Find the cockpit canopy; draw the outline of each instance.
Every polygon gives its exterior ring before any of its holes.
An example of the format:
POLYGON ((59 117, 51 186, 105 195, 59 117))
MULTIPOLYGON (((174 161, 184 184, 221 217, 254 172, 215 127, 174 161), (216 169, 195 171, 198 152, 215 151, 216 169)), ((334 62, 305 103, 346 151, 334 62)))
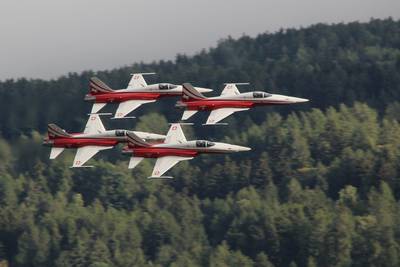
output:
POLYGON ((172 89, 177 87, 177 85, 175 85, 167 83, 162 83, 164 84, 159 84, 159 89, 161 90, 165 90, 172 89))
POLYGON ((196 143, 196 147, 210 147, 215 145, 215 143, 209 141, 203 140, 197 140, 196 143))
POLYGON ((255 92, 253 92, 253 97, 256 98, 266 98, 271 96, 271 94, 265 92, 257 91, 255 92))

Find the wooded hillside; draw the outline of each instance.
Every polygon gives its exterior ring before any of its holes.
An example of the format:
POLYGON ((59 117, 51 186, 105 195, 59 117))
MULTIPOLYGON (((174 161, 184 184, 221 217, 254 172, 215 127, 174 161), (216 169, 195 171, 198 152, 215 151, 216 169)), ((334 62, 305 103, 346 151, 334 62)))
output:
MULTIPOLYGON (((190 57, 178 54, 176 61, 140 64, 95 74, 115 88, 125 87, 131 72, 158 72, 150 81, 180 83, 189 81, 198 86, 214 88, 218 95, 224 82, 251 82, 251 88, 242 87, 241 91, 257 89, 312 99, 309 104, 284 107, 267 107, 231 116, 227 121, 230 125, 221 127, 183 126, 188 136, 249 146, 254 150, 229 156, 204 155, 189 162, 180 163, 170 171, 176 179, 157 181, 147 179, 155 161, 146 160, 133 170, 127 170, 128 159, 120 154, 120 147, 97 155, 91 169, 70 169, 73 150, 52 161, 48 160, 49 149, 40 145, 48 123, 55 122, 67 130, 81 131, 91 106, 82 100, 87 91, 88 79, 95 73, 70 74, 53 81, 31 80, 11 80, 0 82, 0 263, 18 266, 255 266, 400 266, 400 116, 400 22, 388 19, 359 23, 328 25, 316 25, 303 29, 261 34, 255 38, 225 39, 216 47, 190 57)), ((146 105, 135 114, 140 119, 105 123, 108 127, 129 128, 165 133, 169 123, 180 118, 182 112, 173 108, 175 99, 146 105)), ((194 122, 204 121, 204 117, 196 116, 194 122)))

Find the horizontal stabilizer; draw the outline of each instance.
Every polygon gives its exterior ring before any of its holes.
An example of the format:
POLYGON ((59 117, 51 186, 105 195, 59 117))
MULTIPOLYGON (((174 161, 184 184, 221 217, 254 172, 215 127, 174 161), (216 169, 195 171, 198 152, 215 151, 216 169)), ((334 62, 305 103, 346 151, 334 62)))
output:
POLYGON ((48 158, 53 159, 54 159, 58 157, 64 150, 64 148, 62 147, 53 147, 51 148, 50 157, 48 158))
POLYGON ((93 114, 96 113, 102 109, 107 103, 94 103, 92 107, 91 113, 93 114))
POLYGON ((192 116, 198 112, 198 110, 186 110, 183 112, 182 119, 182 120, 186 120, 188 119, 192 116))
POLYGON ((131 157, 129 163, 128 168, 131 169, 135 168, 144 158, 142 157, 131 157))

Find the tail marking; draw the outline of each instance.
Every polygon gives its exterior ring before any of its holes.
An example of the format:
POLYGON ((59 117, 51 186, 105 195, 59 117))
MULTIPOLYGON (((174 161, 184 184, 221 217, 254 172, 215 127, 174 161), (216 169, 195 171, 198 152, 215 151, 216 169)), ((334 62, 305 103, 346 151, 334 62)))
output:
POLYGON ((50 139, 60 137, 71 137, 71 135, 69 134, 64 130, 55 124, 48 124, 48 135, 50 139))
POLYGON ((112 89, 98 78, 96 77, 91 77, 90 80, 89 87, 90 93, 95 94, 109 93, 115 91, 112 89))

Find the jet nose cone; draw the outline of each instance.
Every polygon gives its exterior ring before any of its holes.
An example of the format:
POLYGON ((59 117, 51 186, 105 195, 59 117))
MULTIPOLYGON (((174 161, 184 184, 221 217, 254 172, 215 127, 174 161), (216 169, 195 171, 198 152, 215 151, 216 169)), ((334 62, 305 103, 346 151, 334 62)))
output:
POLYGON ((242 146, 234 145, 228 149, 231 150, 235 152, 250 151, 251 149, 252 148, 242 146))
POLYGON ((283 101, 285 101, 290 104, 291 103, 299 103, 308 102, 309 100, 304 98, 292 97, 287 97, 283 99, 285 100, 283 101))
POLYGON ((246 147, 241 146, 239 149, 239 151, 250 151, 251 149, 252 148, 246 147))
POLYGON ((309 99, 301 98, 296 98, 295 102, 298 103, 310 102, 309 101, 309 99))
POLYGON ((214 91, 213 90, 213 89, 206 88, 196 87, 195 88, 201 93, 206 93, 214 91))

